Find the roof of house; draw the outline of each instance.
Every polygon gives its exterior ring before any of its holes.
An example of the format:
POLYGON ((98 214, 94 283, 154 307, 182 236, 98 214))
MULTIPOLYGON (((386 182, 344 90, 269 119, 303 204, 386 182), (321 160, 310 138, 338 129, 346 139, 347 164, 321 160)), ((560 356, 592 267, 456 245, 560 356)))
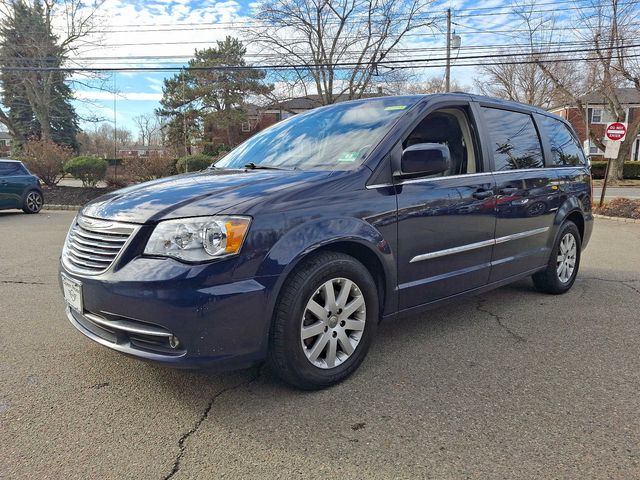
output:
POLYGON ((0 131, 0 140, 11 140, 12 137, 11 136, 8 132, 4 131, 0 131))
MULTIPOLYGON (((631 87, 627 88, 618 88, 616 90, 620 103, 625 104, 640 104, 640 91, 634 88, 631 87)), ((579 98, 584 103, 603 104, 607 103, 603 95, 597 92, 590 92, 579 98)))

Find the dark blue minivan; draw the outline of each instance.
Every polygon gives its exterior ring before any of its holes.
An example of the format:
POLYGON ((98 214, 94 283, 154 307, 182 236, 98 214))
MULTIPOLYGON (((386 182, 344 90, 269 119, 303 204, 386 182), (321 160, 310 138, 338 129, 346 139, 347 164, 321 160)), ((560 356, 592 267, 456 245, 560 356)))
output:
POLYGON ((530 106, 466 94, 386 97, 340 103, 293 116, 252 137, 206 171, 161 179, 110 193, 86 205, 73 221, 62 253, 61 280, 69 320, 81 333, 105 346, 139 358, 175 366, 209 366, 242 367, 265 361, 285 380, 301 388, 322 388, 344 379, 361 364, 372 342, 379 322, 531 276, 537 289, 559 295, 572 287, 592 228, 590 167, 573 130, 565 120, 530 106))

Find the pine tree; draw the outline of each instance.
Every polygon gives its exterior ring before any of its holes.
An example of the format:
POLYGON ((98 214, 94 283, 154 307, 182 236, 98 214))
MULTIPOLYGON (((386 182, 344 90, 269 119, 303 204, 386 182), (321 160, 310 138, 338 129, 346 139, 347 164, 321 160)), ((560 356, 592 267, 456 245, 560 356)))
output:
MULTIPOLYGON (((211 125, 218 129, 226 130, 228 145, 235 145, 234 130, 247 117, 242 107, 248 96, 269 94, 273 87, 263 83, 265 76, 264 71, 247 67, 244 58, 247 50, 239 40, 228 36, 224 41, 218 41, 215 47, 195 51, 194 58, 189 61, 188 66, 184 71, 165 81, 159 114, 174 120, 169 122, 177 130, 181 122, 175 120, 182 118, 190 118, 195 114, 198 119, 198 127, 201 131, 204 124, 211 125), (208 70, 199 70, 208 67, 243 67, 239 68, 208 70)), ((186 126, 188 131, 192 133, 192 124, 186 126)))
POLYGON ((52 29, 50 11, 45 9, 41 1, 37 0, 30 4, 22 0, 17 0, 12 3, 11 14, 0 23, 0 84, 2 88, 2 102, 8 110, 8 114, 0 113, 0 121, 8 127, 18 142, 34 139, 50 140, 77 150, 78 145, 76 137, 79 129, 76 113, 71 103, 72 93, 65 81, 69 73, 59 70, 65 60, 64 49, 52 29), (11 67, 20 67, 26 70, 11 70, 11 67))

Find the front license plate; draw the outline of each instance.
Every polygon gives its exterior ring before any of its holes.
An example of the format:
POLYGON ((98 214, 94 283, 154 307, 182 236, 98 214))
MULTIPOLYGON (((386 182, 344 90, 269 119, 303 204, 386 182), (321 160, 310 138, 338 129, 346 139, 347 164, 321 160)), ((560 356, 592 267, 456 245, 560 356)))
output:
POLYGON ((84 312, 83 311, 82 292, 82 284, 79 282, 68 277, 64 275, 61 275, 63 290, 64 298, 68 305, 72 308, 80 313, 84 312))

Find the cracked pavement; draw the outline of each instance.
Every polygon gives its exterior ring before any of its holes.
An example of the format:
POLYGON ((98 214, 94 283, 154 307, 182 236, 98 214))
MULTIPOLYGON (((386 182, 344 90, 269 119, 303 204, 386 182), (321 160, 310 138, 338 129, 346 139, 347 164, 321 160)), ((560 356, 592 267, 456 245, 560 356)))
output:
POLYGON ((640 478, 640 226, 598 219, 575 286, 566 296, 537 294, 528 280, 381 326, 377 339, 360 371, 340 386, 318 392, 301 392, 289 388, 259 368, 225 373, 171 370, 138 361, 107 350, 82 337, 66 321, 57 281, 57 257, 74 213, 46 211, 34 216, 0 211, 0 386, 0 478, 148 478, 152 479, 233 478, 438 478, 640 478))

